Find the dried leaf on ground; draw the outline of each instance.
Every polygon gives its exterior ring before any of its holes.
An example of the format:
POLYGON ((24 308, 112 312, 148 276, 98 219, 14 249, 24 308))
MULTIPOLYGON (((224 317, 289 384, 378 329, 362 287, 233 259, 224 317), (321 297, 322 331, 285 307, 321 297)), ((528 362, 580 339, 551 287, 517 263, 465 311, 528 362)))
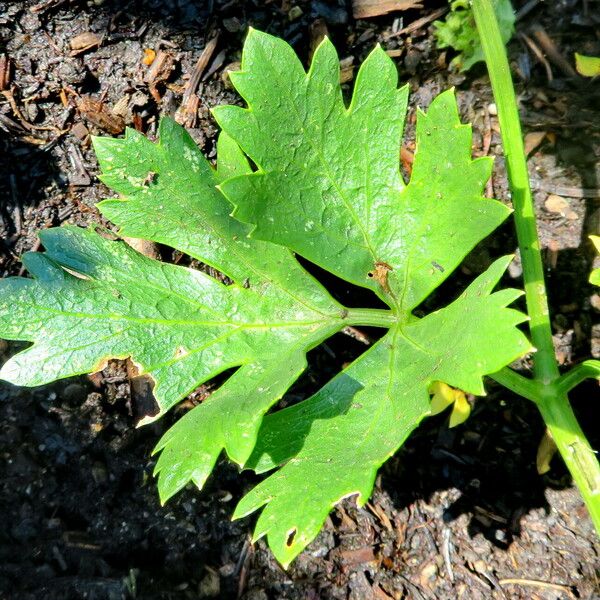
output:
POLYGON ((361 19, 379 16, 396 11, 402 11, 422 8, 422 0, 352 0, 353 17, 356 19, 361 19))

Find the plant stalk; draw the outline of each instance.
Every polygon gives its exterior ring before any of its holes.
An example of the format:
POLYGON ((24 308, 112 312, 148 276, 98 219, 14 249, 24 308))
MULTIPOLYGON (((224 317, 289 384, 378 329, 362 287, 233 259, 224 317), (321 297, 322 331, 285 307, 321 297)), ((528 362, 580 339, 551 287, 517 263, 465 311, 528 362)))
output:
MULTIPOLYGON (((525 295, 530 324, 531 339, 538 352, 534 353, 533 379, 540 387, 540 392, 535 401, 564 461, 581 493, 597 530, 600 534, 600 466, 575 417, 566 394, 555 382, 560 378, 554 351, 542 260, 531 191, 516 99, 507 56, 491 0, 472 0, 473 11, 479 35, 484 52, 497 108, 510 188, 514 209, 514 220, 523 268, 525 295)), ((514 388, 510 377, 504 377, 502 383, 520 394, 520 389, 514 388)))
POLYGON ((578 364, 569 371, 561 376, 559 380, 557 380, 556 384, 560 392, 566 394, 572 389, 578 385, 583 381, 587 379, 600 379, 600 360, 587 360, 582 363, 578 364))
POLYGON ((597 457, 587 440, 574 414, 566 394, 560 392, 557 385, 546 386, 544 391, 537 404, 550 433, 574 481, 578 488, 587 507, 597 532, 600 533, 600 469, 597 457))
POLYGON ((532 342, 537 350, 534 359, 534 375, 547 384, 559 376, 559 372, 554 353, 540 244, 537 232, 535 212, 532 197, 516 98, 508 60, 491 0, 473 0, 474 16, 484 52, 497 108, 504 153, 514 210, 514 219, 523 269, 525 295, 530 324, 532 342))
POLYGON ((489 377, 519 395, 537 404, 543 385, 538 381, 534 379, 530 379, 523 376, 508 367, 505 367, 499 371, 489 375, 489 377))

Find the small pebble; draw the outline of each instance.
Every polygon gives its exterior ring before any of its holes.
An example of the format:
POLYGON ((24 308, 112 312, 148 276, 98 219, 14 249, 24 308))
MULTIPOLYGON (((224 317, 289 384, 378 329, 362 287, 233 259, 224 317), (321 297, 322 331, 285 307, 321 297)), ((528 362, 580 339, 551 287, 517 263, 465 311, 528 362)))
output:
POLYGON ((523 272, 520 256, 516 255, 515 256, 508 266, 508 272, 510 277, 514 279, 519 278, 523 272))
POLYGON ((67 402, 74 405, 82 403, 86 399, 87 395, 87 389, 82 385, 78 383, 71 383, 65 387, 62 393, 62 398, 67 402))
POLYGON ((302 16, 303 12, 300 6, 293 6, 288 13, 288 20, 293 21, 297 19, 302 16))
POLYGON ((241 31, 242 26, 240 22, 236 17, 229 18, 223 19, 223 25, 227 31, 233 33, 241 31))
POLYGON ((566 199, 562 197, 555 194, 550 194, 546 200, 544 204, 546 210, 550 212, 560 214, 564 216, 566 209, 570 208, 566 199))
POLYGON ((219 597, 221 592, 219 572, 206 568, 207 573, 201 581, 198 587, 198 591, 200 598, 208 598, 219 597))
POLYGON ((498 113, 496 104, 494 103, 490 103, 488 106, 488 113, 492 116, 497 116, 498 113))

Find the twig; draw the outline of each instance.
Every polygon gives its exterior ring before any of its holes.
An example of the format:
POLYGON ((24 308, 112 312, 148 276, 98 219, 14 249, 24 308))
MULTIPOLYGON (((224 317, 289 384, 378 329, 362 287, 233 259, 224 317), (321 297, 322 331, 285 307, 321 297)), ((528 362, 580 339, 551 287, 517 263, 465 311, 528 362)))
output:
POLYGON ((481 156, 487 156, 491 147, 492 135, 491 120, 489 112, 486 108, 483 115, 484 121, 484 125, 485 129, 482 138, 482 147, 481 156))
POLYGON ((17 189, 16 177, 14 174, 10 174, 9 180, 13 204, 13 221, 15 231, 8 242, 13 243, 20 237, 22 230, 22 216, 17 189))
POLYGON ((590 188, 572 187, 556 185, 551 183, 547 183, 543 180, 538 182, 532 182, 532 188, 536 190, 571 198, 600 198, 600 188, 590 188))
POLYGON ((565 585, 555 584, 548 582, 523 578, 507 578, 497 581, 501 586, 514 585, 538 587, 562 592, 566 594, 571 598, 575 599, 576 597, 570 587, 565 585))
POLYGON ((442 552, 445 565, 447 571, 450 579, 451 583, 454 583, 454 574, 452 566, 451 555, 452 548, 451 535, 451 530, 448 526, 443 529, 442 536, 443 541, 442 544, 442 552))
POLYGON ((515 15, 515 21, 519 21, 536 8, 540 1, 541 0, 530 0, 518 10, 515 15))
POLYGON ((48 9, 53 8, 57 8, 66 3, 67 0, 45 0, 30 8, 30 10, 33 14, 43 12, 48 9))
POLYGON ((0 129, 1 129, 9 133, 18 134, 26 134, 27 130, 20 124, 4 114, 0 113, 0 129))
POLYGON ((203 75, 210 61, 218 42, 219 34, 217 33, 206 45, 201 54, 193 70, 183 95, 181 106, 176 112, 175 119, 181 124, 187 127, 193 127, 196 121, 199 99, 196 93, 200 84, 203 75))
MULTIPOLYGON (((491 118, 488 110, 484 109, 483 113, 485 129, 482 138, 482 156, 488 156, 493 136, 491 122, 491 118)), ((485 196, 493 199, 494 195, 493 171, 492 174, 486 183, 485 196)))
POLYGON ((27 129, 31 131, 37 130, 40 131, 52 131, 58 133, 62 133, 61 130, 54 126, 40 126, 34 125, 28 122, 23 115, 17 105, 13 95, 12 91, 7 90, 3 90, 1 93, 5 96, 9 103, 16 117, 20 120, 22 125, 27 129))
POLYGON ((483 577, 489 581, 493 588, 497 590, 504 600, 508 600, 508 599, 497 578, 490 573, 482 570, 480 573, 483 577))
POLYGON ((553 41, 544 29, 538 22, 531 27, 531 32, 533 36, 539 44, 552 63, 556 65, 567 77, 577 79, 580 77, 570 63, 566 60, 553 41))
POLYGON ((219 34, 217 34, 207 43, 200 56, 194 68, 183 95, 183 104, 185 104, 196 91, 206 68, 214 52, 219 38, 219 34))
POLYGON ((342 333, 347 335, 368 346, 372 344, 372 339, 367 335, 358 329, 352 326, 347 326, 342 329, 342 333))
POLYGON ((412 595, 411 597, 415 598, 415 600, 425 600, 425 597, 422 592, 423 590, 409 579, 401 573, 396 574, 403 582, 407 588, 411 591, 412 595))
POLYGON ((444 15, 449 10, 448 7, 443 7, 434 11, 428 15, 417 20, 396 32, 391 33, 385 36, 385 40, 392 39, 407 34, 411 33, 419 29, 438 18, 444 15))
POLYGON ((71 185, 82 186, 87 186, 91 184, 91 179, 83 163, 83 156, 79 148, 74 145, 70 145, 67 151, 67 157, 73 169, 73 173, 69 175, 69 181, 71 185))
POLYGON ((551 67, 544 55, 537 45, 533 41, 530 37, 523 33, 519 32, 518 36, 527 46, 532 52, 536 58, 544 67, 546 71, 546 75, 549 82, 553 81, 554 78, 551 67))
POLYGON ((485 581, 470 569, 464 566, 459 564, 458 569, 464 573, 468 577, 472 579, 478 583, 488 592, 493 589, 493 585, 489 582, 485 581))
POLYGON ((46 31, 43 32, 49 45, 53 48, 54 51, 57 56, 63 56, 63 53, 61 49, 54 41, 51 35, 46 31))
POLYGON ((206 81, 210 77, 223 65, 226 57, 226 51, 222 49, 217 55, 206 72, 204 74, 202 77, 202 81, 206 81))
POLYGON ((237 595, 237 598, 241 598, 244 593, 246 587, 248 574, 248 563, 253 551, 253 547, 248 537, 244 542, 234 571, 234 575, 239 575, 237 595))
POLYGON ((422 8, 421 0, 352 0, 353 15, 354 19, 363 19, 387 14, 391 12, 422 8))

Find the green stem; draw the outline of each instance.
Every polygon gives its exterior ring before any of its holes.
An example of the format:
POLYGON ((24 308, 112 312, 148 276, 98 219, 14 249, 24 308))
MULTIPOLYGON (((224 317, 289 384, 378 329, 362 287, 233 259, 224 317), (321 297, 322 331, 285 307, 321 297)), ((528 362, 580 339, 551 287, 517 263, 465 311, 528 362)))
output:
POLYGON ((586 379, 600 379, 600 360, 587 360, 571 369, 570 371, 562 375, 556 382, 559 392, 566 394, 567 393, 586 379))
POLYGON ((552 437, 584 500, 596 529, 600 534, 600 470, 598 461, 594 451, 588 442, 574 414, 566 394, 560 392, 557 385, 546 386, 545 393, 538 403, 538 407, 552 437))
POLYGON ((505 367, 499 371, 489 375, 489 377, 515 393, 537 404, 544 385, 534 379, 530 379, 523 376, 508 367, 505 367))
MULTIPOLYGON (((598 532, 600 533, 600 466, 574 415, 563 386, 556 383, 560 375, 554 352, 542 261, 518 111, 508 60, 491 0, 473 0, 472 5, 479 36, 484 52, 497 108, 514 210, 514 221, 522 260, 525 292, 532 341, 537 350, 534 356, 533 375, 539 389, 534 400, 575 482, 579 488, 598 532)), ((501 372, 502 383, 527 397, 533 388, 522 389, 522 382, 501 372)), ((566 382, 575 381, 574 377, 566 382)))
POLYGON ((514 211, 514 218, 523 269, 525 293, 532 341, 537 350, 534 359, 534 375, 548 384, 558 376, 559 372, 555 358, 544 278, 544 274, 534 208, 530 186, 516 97, 512 82, 508 60, 491 0, 473 0, 473 10, 487 65, 496 103, 514 211))

